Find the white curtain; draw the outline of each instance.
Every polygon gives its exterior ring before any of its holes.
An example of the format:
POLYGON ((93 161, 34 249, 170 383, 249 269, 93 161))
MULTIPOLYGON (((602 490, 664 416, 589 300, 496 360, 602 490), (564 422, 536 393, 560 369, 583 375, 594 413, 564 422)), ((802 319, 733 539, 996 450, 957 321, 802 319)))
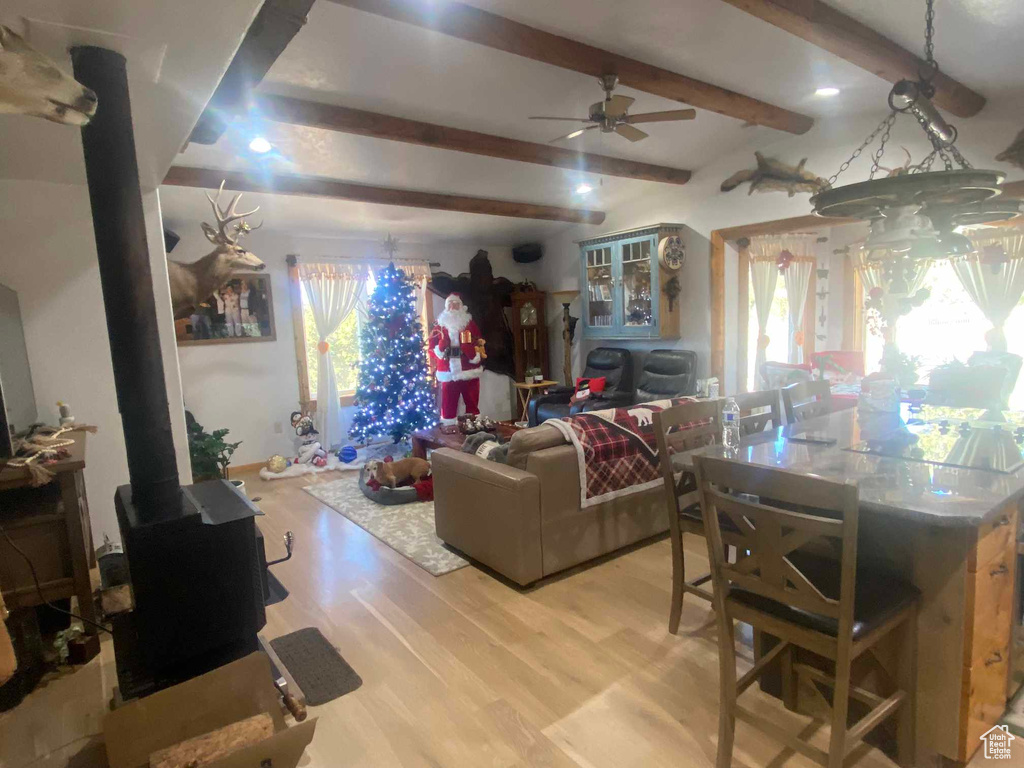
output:
POLYGON ((313 315, 319 340, 318 349, 317 407, 314 422, 319 434, 319 440, 326 449, 334 448, 342 442, 345 437, 342 426, 341 407, 331 349, 327 340, 354 309, 362 294, 366 279, 366 268, 323 264, 299 264, 299 276, 313 315))
POLYGON ((962 285, 973 301, 982 311, 994 328, 986 335, 990 350, 1006 352, 1006 341, 1003 325, 1024 294, 1024 232, 1012 231, 998 234, 978 233, 971 237, 976 249, 975 253, 951 259, 953 268, 962 285))
POLYGON ((814 236, 796 234, 752 238, 750 246, 750 263, 754 300, 759 332, 755 362, 755 375, 759 377, 766 358, 767 337, 766 328, 776 290, 779 273, 783 273, 790 304, 789 330, 789 363, 802 361, 803 349, 796 345, 796 334, 800 330, 812 272, 814 268, 814 236), (779 256, 788 251, 794 257, 783 271, 779 269, 779 256), (788 273, 794 271, 792 278, 788 273))
POLYGON ((766 349, 768 341, 766 330, 777 285, 778 277, 778 269, 775 259, 752 255, 750 262, 750 269, 756 318, 758 325, 758 336, 755 360, 755 379, 759 380, 762 374, 762 367, 766 359, 766 349))
POLYGON ((794 258, 783 272, 784 279, 789 303, 789 363, 804 363, 803 336, 803 321, 811 275, 816 265, 816 261, 812 258, 794 258))

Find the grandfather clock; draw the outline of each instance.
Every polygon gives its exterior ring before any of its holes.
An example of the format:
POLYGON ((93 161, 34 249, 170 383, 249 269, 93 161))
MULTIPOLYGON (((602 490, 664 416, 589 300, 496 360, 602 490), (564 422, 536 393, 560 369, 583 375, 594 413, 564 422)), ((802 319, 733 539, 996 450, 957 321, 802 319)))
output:
POLYGON ((539 368, 545 380, 549 379, 548 343, 545 316, 545 293, 538 291, 512 292, 510 297, 512 304, 512 322, 515 357, 515 381, 524 382, 527 369, 539 368))

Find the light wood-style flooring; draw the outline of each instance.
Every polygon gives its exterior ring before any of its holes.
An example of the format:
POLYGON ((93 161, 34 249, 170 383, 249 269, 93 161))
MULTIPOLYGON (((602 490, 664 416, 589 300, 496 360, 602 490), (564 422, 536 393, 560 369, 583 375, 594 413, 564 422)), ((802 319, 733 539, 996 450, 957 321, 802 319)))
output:
MULTIPOLYGON (((679 637, 668 635, 670 544, 664 539, 522 591, 473 566, 435 578, 303 491, 305 485, 337 479, 337 475, 264 482, 254 473, 244 474, 248 491, 267 515, 260 520, 271 558, 279 556, 281 535, 290 528, 296 535, 296 557, 274 570, 291 592, 289 599, 269 608, 265 637, 272 638, 306 626, 318 626, 364 679, 361 689, 310 712, 320 720, 303 766, 435 766, 585 768, 705 768, 714 765, 718 710, 718 658, 710 606, 687 598, 679 637)), ((105 765, 101 742, 102 720, 116 679, 111 642, 105 640, 101 656, 79 670, 52 678, 16 709, 0 716, 0 768, 105 765)), ((738 724, 733 766, 753 768, 813 765, 742 723, 738 724)), ((814 733, 817 745, 827 749, 827 728, 786 710, 753 688, 744 695, 747 705, 795 732, 814 733)), ((877 751, 868 751, 856 765, 874 768, 894 765, 877 751)), ((695 538, 689 545, 693 566, 704 567, 703 541, 695 538)), ((1014 759, 1002 765, 1024 766, 1024 744, 1018 745, 1014 759)), ((990 764, 978 755, 971 765, 990 764)), ((748 665, 750 651, 740 648, 748 665)))

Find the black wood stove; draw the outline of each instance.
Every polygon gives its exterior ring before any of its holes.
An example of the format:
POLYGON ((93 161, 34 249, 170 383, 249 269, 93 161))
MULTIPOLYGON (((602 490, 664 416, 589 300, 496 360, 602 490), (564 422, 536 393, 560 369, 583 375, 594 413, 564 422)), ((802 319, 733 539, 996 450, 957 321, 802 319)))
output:
POLYGON ((76 79, 96 91, 99 103, 95 118, 81 132, 117 396, 125 436, 130 483, 117 489, 115 503, 136 607, 115 623, 115 650, 121 696, 125 699, 153 692, 251 653, 258 648, 257 633, 265 622, 260 554, 254 517, 261 513, 226 481, 217 480, 184 487, 180 486, 172 434, 131 116, 125 60, 120 54, 96 47, 79 47, 71 51, 76 79))

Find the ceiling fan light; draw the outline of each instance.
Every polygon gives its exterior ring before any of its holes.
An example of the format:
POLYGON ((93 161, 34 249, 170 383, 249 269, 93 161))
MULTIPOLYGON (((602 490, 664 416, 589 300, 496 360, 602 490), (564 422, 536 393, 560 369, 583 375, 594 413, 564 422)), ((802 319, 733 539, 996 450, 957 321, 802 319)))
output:
POLYGON ((592 186, 586 183, 580 183, 575 189, 575 193, 579 195, 583 195, 588 194, 594 190, 592 186))
POLYGON ((830 86, 817 88, 813 95, 820 97, 832 97, 837 95, 841 92, 839 88, 830 86))

